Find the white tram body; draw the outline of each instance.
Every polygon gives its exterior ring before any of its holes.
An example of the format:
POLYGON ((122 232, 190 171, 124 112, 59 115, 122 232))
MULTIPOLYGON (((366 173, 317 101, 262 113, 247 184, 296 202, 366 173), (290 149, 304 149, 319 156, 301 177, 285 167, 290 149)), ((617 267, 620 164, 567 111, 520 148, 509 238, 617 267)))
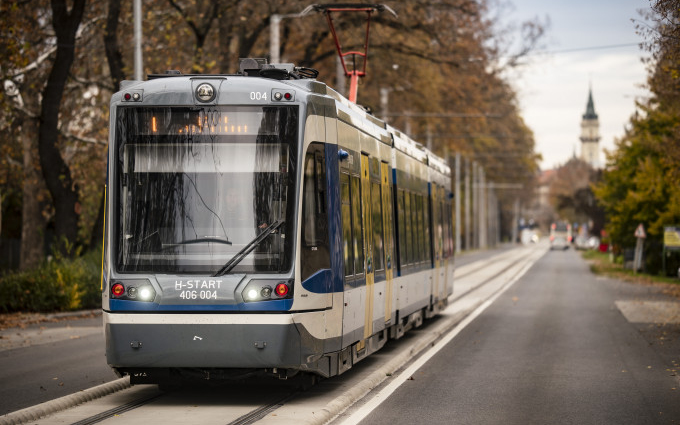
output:
POLYGON ((144 82, 125 82, 111 100, 109 167, 102 294, 107 363, 119 374, 129 374, 133 383, 161 383, 184 377, 227 378, 258 370, 287 378, 301 371, 328 377, 338 374, 442 309, 453 290, 453 257, 450 170, 445 161, 318 81, 299 77, 291 65, 262 66, 249 61, 238 75, 161 75, 144 82))

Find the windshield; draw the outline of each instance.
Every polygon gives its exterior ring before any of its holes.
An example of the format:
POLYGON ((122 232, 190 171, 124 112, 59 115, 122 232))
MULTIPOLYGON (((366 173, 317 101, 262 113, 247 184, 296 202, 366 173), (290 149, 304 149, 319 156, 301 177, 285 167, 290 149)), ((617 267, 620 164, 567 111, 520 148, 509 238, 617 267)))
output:
POLYGON ((567 232, 568 230, 568 226, 566 223, 562 222, 558 222, 555 226, 555 231, 560 232, 567 232))
POLYGON ((259 243, 230 270, 235 273, 271 273, 288 271, 291 265, 292 237, 286 238, 286 234, 292 234, 293 214, 297 133, 297 107, 248 107, 136 108, 119 108, 116 129, 118 180, 117 197, 118 271, 130 272, 191 273, 214 274, 256 238, 259 243), (263 237, 262 232, 277 222, 276 230, 263 237))

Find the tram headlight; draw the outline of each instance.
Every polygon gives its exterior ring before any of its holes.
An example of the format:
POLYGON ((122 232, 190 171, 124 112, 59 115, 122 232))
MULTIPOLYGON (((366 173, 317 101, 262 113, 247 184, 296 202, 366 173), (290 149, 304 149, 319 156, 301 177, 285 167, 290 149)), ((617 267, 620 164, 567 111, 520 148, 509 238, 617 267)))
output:
POLYGON ((258 291, 255 289, 249 289, 247 293, 247 299, 252 301, 257 300, 258 296, 258 291))
POLYGON ((111 287, 111 294, 112 298, 120 300, 138 301, 149 302, 153 301, 156 295, 155 289, 147 279, 135 279, 133 280, 118 280, 114 282, 111 287))
POLYGON ((199 101, 204 102, 208 102, 212 101, 215 97, 215 91, 214 87, 210 84, 206 83, 201 83, 196 89, 196 97, 199 101))
POLYGON ((264 280, 254 280, 249 283, 241 293, 244 301, 246 302, 265 301, 279 299, 287 299, 292 298, 292 289, 293 281, 291 280, 280 281, 264 280))
POLYGON ((140 300, 145 301, 152 301, 155 297, 155 292, 151 286, 144 286, 146 287, 142 287, 139 291, 139 296, 140 300))

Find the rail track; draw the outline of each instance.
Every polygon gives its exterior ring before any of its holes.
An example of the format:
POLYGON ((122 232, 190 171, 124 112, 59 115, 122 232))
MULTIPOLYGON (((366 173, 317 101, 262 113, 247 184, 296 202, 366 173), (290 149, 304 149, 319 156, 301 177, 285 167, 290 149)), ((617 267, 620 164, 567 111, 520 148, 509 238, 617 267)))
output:
POLYGON ((346 373, 311 386, 309 381, 280 381, 269 378, 258 378, 247 382, 239 381, 216 385, 195 386, 167 392, 160 391, 156 386, 142 385, 124 388, 90 401, 86 400, 57 412, 41 414, 41 405, 0 417, 0 425, 15 425, 25 423, 40 425, 140 424, 161 423, 167 425, 192 423, 230 425, 297 423, 327 423, 340 417, 348 407, 367 396, 371 391, 396 374, 435 343, 478 306, 511 284, 547 251, 547 247, 531 246, 504 251, 492 257, 462 266, 455 271, 454 291, 449 300, 449 306, 437 319, 428 321, 420 328, 412 332, 413 337, 390 342, 376 356, 368 358, 346 373))

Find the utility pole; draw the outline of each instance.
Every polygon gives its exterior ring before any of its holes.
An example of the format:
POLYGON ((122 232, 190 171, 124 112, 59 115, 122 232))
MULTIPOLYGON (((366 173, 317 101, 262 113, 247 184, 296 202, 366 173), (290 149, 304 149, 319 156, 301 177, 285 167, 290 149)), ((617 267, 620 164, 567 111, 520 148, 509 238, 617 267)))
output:
POLYGON ((280 63, 280 23, 282 19, 282 15, 278 14, 272 14, 270 18, 270 63, 280 63))
POLYGON ((143 80, 142 46, 142 15, 141 0, 134 0, 133 5, 134 35, 134 76, 135 80, 139 81, 143 80))
POLYGON ((455 157, 455 169, 454 173, 455 179, 454 195, 455 209, 455 253, 457 254, 461 252, 461 200, 460 181, 461 175, 460 171, 461 163, 461 157, 459 152, 456 152, 455 157))
POLYGON ((481 166, 478 167, 479 177, 479 181, 478 185, 480 193, 479 198, 479 247, 483 249, 487 247, 487 221, 486 217, 487 213, 487 200, 486 191, 485 174, 484 170, 481 166))
POLYGON ((465 219, 465 250, 469 250, 472 248, 471 237, 471 219, 470 215, 471 199, 471 183, 470 179, 471 171, 471 166, 469 158, 465 158, 465 213, 464 211, 465 219))
POLYGON ((514 245, 517 241, 518 237, 518 228, 520 209, 520 204, 519 197, 515 199, 514 207, 514 211, 512 225, 512 242, 514 245))
POLYGON ((299 13, 289 14, 272 14, 270 17, 270 63, 280 63, 280 24, 282 19, 287 18, 299 18, 308 14, 315 9, 315 5, 309 5, 299 13))
MULTIPOLYGON (((387 118, 388 113, 389 93, 390 89, 386 87, 381 87, 380 90, 380 97, 381 113, 381 117, 383 121, 387 122, 388 116, 387 118)), ((344 70, 343 72, 343 77, 344 75, 344 70)))
POLYGON ((336 83, 335 87, 336 91, 346 97, 346 80, 343 67, 342 62, 339 56, 336 56, 336 83))
POLYGON ((472 222, 472 248, 479 248, 478 240, 479 230, 478 218, 479 216, 479 198, 478 175, 478 166, 475 160, 472 163, 472 189, 471 187, 472 195, 472 216, 471 214, 472 222))

